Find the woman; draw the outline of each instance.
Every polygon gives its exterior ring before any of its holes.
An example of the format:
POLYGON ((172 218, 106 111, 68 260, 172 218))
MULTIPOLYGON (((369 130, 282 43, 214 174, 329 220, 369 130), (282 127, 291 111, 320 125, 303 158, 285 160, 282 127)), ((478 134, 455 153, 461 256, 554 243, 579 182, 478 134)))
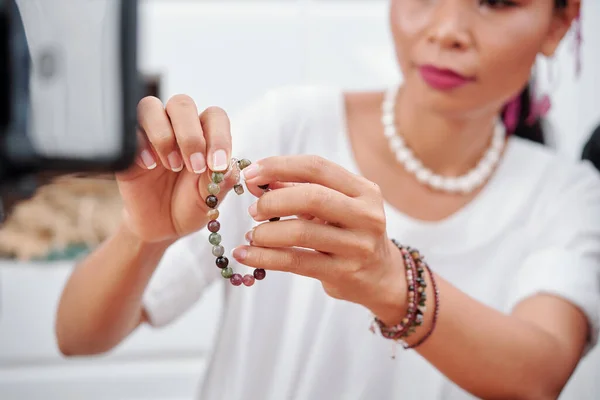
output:
MULTIPOLYGON (((230 139, 228 116, 219 108, 208 108, 198 118, 193 100, 183 95, 173 97, 164 108, 158 99, 146 98, 138 105, 143 147, 136 167, 118 176, 125 207, 125 221, 117 233, 86 259, 73 274, 64 291, 58 313, 57 334, 61 350, 69 356, 109 351, 141 323, 164 325, 183 313, 222 272, 213 260, 224 251, 204 227, 216 216, 206 202, 212 171, 227 171, 231 155, 258 161, 242 171, 247 186, 259 201, 226 200, 219 209, 223 247, 231 250, 246 237, 250 244, 236 247, 232 256, 241 264, 266 270, 267 276, 251 288, 225 285, 225 313, 201 399, 466 399, 550 399, 558 396, 583 354, 595 343, 598 327, 600 253, 600 185, 593 167, 566 162, 536 143, 507 135, 497 120, 503 105, 524 89, 537 53, 551 56, 579 11, 580 0, 473 1, 445 0, 435 1, 391 0, 390 19, 404 86, 381 93, 345 93, 329 88, 284 89, 269 94, 246 112, 230 139), (390 359, 391 341, 367 329, 375 314, 381 332, 396 339, 406 319, 414 331, 404 339, 406 346, 417 346, 390 359), (419 256, 399 250, 391 237, 418 248, 435 274, 423 273, 413 267, 419 256), (420 327, 411 301, 424 299, 428 298, 420 327), (251 222, 298 216, 261 224, 253 230, 251 222), (272 190, 262 196, 262 189, 268 184, 272 190)), ((229 174, 218 195, 220 202, 234 182, 234 174, 229 174)), ((255 280, 248 274, 243 283, 251 285, 255 280)))

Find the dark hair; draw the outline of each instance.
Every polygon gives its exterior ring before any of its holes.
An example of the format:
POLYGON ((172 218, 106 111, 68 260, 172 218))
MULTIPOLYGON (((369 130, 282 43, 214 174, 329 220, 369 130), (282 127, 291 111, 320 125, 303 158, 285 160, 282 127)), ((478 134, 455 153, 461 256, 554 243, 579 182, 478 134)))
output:
MULTIPOLYGON (((544 135, 541 124, 540 118, 536 116, 535 121, 528 121, 531 110, 533 101, 531 94, 531 87, 529 83, 521 93, 519 101, 520 101, 520 107, 517 124, 514 130, 513 135, 536 142, 541 144, 545 144, 544 135)), ((502 113, 503 116, 506 112, 506 106, 502 113)))
MULTIPOLYGON (((527 121, 531 111, 533 100, 531 96, 531 86, 529 83, 522 92, 520 96, 520 111, 517 124, 513 134, 516 136, 530 140, 541 144, 545 143, 543 130, 542 129, 540 118, 536 117, 532 123, 527 121)), ((558 9, 566 8, 568 0, 555 0, 555 7, 558 9)), ((501 114, 504 115, 506 107, 501 114)))
POLYGON ((594 130, 585 145, 582 154, 582 160, 587 160, 591 161, 594 166, 600 171, 600 124, 594 130))

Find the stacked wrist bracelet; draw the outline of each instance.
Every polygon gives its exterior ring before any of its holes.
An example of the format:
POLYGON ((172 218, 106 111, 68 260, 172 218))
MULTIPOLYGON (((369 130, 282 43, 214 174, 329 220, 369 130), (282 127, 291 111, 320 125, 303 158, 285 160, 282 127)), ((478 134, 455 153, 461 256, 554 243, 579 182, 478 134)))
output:
MULTIPOLYGON (((209 241, 213 246, 212 253, 216 258, 215 262, 217 267, 221 269, 222 278, 229 279, 231 284, 235 286, 245 285, 246 286, 252 286, 256 280, 261 280, 265 278, 266 274, 264 269, 255 269, 252 274, 241 275, 235 272, 229 264, 228 258, 224 256, 225 250, 221 243, 222 239, 220 232, 221 226, 218 220, 220 214, 217 208, 218 202, 217 194, 220 192, 220 184, 228 174, 233 174, 234 182, 233 190, 238 195, 244 194, 244 189, 240 181, 240 172, 251 164, 251 161, 244 159, 239 160, 233 159, 226 173, 220 172, 213 172, 211 176, 211 181, 208 185, 207 189, 209 194, 204 201, 210 209, 207 214, 209 221, 206 228, 211 232, 209 236, 209 241)), ((268 185, 258 187, 265 192, 269 190, 268 185)), ((276 221, 280 218, 273 218, 269 221, 276 221)))
POLYGON ((405 349, 415 348, 423 343, 432 333, 435 328, 439 311, 439 291, 434 276, 418 250, 403 246, 392 238, 392 241, 400 251, 402 255, 404 263, 407 282, 407 311, 405 316, 400 323, 394 326, 387 326, 379 319, 375 317, 375 322, 379 329, 383 337, 400 342, 405 349), (427 333, 419 341, 412 345, 408 344, 405 339, 415 332, 417 327, 421 326, 424 321, 424 315, 427 310, 427 282, 425 277, 425 273, 429 273, 434 295, 434 313, 431 327, 427 333))

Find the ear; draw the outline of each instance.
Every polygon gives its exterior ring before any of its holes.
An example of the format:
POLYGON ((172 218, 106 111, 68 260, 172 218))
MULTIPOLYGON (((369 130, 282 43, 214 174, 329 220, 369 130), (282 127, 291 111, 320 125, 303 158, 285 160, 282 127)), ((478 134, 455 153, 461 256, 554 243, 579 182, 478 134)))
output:
POLYGON ((561 41, 567 33, 572 24, 575 19, 579 18, 580 14, 581 0, 567 0, 567 5, 563 9, 557 10, 555 12, 550 25, 547 37, 543 43, 540 52, 547 57, 552 57, 561 41))

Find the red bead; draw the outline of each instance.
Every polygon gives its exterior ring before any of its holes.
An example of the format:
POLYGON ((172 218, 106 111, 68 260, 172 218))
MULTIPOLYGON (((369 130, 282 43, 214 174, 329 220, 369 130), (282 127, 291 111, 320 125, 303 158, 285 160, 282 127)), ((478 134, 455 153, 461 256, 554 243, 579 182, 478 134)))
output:
POLYGON ((255 281, 255 277, 249 274, 247 274, 243 276, 243 284, 248 287, 253 285, 255 281))
POLYGON ((255 269, 253 273, 255 279, 258 280, 262 280, 264 279, 266 275, 266 271, 263 269, 255 269))
POLYGON ((210 222, 209 220, 208 227, 207 225, 209 231, 215 233, 219 231, 220 229, 220 223, 216 220, 211 220, 210 222))
POLYGON ((230 279, 231 284, 235 286, 239 286, 242 284, 243 280, 242 276, 241 275, 236 273, 230 279))
POLYGON ((205 201, 207 206, 210 208, 214 209, 217 205, 218 203, 218 199, 217 197, 213 195, 209 195, 206 199, 205 201))

